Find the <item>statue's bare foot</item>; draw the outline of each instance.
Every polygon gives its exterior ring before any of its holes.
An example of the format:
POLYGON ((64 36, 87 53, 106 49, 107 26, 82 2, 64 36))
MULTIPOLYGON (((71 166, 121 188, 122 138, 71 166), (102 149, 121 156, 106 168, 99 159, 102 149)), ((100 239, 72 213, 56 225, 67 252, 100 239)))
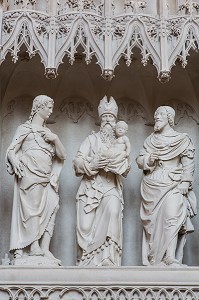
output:
POLYGON ((22 257, 23 255, 23 250, 22 249, 18 249, 14 251, 14 259, 17 259, 22 257))
POLYGON ((180 264, 180 262, 176 259, 171 257, 167 257, 164 261, 165 265, 170 266, 179 266, 180 264))

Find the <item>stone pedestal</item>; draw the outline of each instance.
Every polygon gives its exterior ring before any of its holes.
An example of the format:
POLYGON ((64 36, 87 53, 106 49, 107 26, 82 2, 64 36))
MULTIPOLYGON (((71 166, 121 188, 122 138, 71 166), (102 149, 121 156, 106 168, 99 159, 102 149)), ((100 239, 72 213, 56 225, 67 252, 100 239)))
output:
POLYGON ((150 300, 155 299, 188 299, 198 299, 199 295, 199 267, 167 268, 158 268, 146 267, 96 268, 61 267, 57 268, 32 268, 13 266, 4 267, 0 266, 0 300, 12 300, 16 299, 25 300, 36 300, 40 299, 44 300, 56 300, 60 299, 65 300, 102 299, 122 300, 127 299, 146 299, 150 300))

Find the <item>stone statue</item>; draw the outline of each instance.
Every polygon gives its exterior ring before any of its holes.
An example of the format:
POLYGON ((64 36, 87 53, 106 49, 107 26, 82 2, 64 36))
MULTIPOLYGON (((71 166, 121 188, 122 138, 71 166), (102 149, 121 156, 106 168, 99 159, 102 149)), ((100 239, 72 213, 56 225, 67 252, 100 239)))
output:
POLYGON ((43 256, 51 259, 55 259, 53 255, 49 250, 50 241, 52 236, 56 214, 59 207, 58 184, 58 180, 64 160, 66 157, 65 150, 57 135, 52 133, 45 124, 52 112, 54 103, 50 97, 41 94, 34 99, 30 116, 28 121, 18 127, 12 142, 7 151, 6 159, 7 163, 8 171, 11 175, 15 175, 14 192, 11 231, 10 251, 14 253, 14 258, 18 259, 28 255, 31 256, 43 256))
POLYGON ((128 157, 129 156, 131 151, 131 147, 129 139, 126 135, 126 134, 128 130, 128 125, 127 123, 123 121, 119 121, 118 123, 117 121, 116 127, 115 129, 117 138, 115 144, 116 145, 117 145, 121 152, 122 151, 126 151, 126 157, 128 157))
MULTIPOLYGON (((118 107, 112 96, 108 102, 106 95, 100 102, 98 109, 99 116, 101 121, 100 131, 97 133, 93 133, 87 137, 81 145, 74 161, 74 168, 77 176, 83 176, 77 195, 77 238, 81 251, 79 262, 79 266, 117 266, 121 265, 122 241, 122 220, 123 200, 121 175, 126 175, 130 168, 129 157, 126 150, 126 145, 122 140, 118 143, 115 130, 118 107), (117 147, 122 145, 122 149, 117 147)), ((128 139, 124 138, 125 142, 128 139)))
POLYGON ((192 185, 194 169, 194 154, 195 150, 189 136, 185 133, 179 133, 173 130, 175 113, 174 109, 168 106, 160 106, 156 111, 154 116, 155 122, 154 132, 145 140, 144 145, 137 159, 138 168, 143 169, 144 177, 141 186, 141 193, 142 197, 141 208, 141 217, 143 225, 143 238, 142 253, 144 265, 161 265, 178 266, 182 263, 183 253, 183 249, 186 239, 186 234, 194 231, 194 229, 190 219, 197 213, 195 193, 192 190, 192 185))

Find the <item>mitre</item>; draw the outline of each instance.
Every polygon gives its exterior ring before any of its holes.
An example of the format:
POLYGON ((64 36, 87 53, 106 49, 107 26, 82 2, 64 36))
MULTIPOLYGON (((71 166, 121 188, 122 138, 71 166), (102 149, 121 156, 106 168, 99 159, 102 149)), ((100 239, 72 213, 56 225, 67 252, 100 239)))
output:
POLYGON ((118 110, 118 107, 116 102, 113 97, 110 97, 109 101, 108 102, 107 96, 103 96, 105 97, 100 101, 100 103, 98 107, 98 111, 99 117, 103 116, 101 115, 107 113, 114 115, 117 119, 118 110))

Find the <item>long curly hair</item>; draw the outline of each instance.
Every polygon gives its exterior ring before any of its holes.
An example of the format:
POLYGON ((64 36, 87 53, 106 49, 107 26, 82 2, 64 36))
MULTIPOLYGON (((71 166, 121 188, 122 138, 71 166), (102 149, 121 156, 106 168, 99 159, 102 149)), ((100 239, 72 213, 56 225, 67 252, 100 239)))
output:
POLYGON ((44 95, 40 95, 36 97, 35 98, 33 101, 31 112, 28 120, 29 123, 32 123, 33 118, 40 108, 44 108, 46 106, 50 103, 50 104, 54 105, 54 103, 53 99, 48 96, 44 95))

